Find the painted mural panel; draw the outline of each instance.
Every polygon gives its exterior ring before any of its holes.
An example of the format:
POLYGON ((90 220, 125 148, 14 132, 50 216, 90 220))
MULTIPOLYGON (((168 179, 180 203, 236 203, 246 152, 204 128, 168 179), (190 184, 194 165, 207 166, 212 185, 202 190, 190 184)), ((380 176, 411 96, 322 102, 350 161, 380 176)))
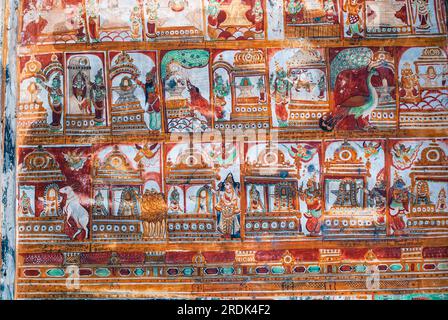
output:
POLYGON ((153 51, 139 51, 127 52, 123 51, 121 52, 109 52, 110 65, 109 70, 109 77, 111 82, 112 100, 111 106, 112 128, 112 134, 117 135, 133 134, 151 131, 156 132, 160 132, 162 126, 161 105, 159 83, 157 68, 157 52, 153 51))
POLYGON ((88 134, 92 135, 108 133, 110 130, 109 111, 107 99, 107 86, 105 74, 105 56, 104 52, 91 52, 87 53, 65 53, 66 65, 66 99, 67 103, 66 118, 66 133, 69 135, 79 135, 88 134))
POLYGON ((448 99, 447 81, 448 71, 448 64, 447 53, 445 49, 438 47, 417 47, 413 48, 404 48, 400 49, 399 72, 400 128, 405 129, 416 129, 418 130, 436 128, 446 128, 448 121, 447 103, 448 99))
MULTIPOLYGON (((17 95, 14 105, 16 120, 6 113, 5 127, 17 122, 15 131, 5 131, 5 150, 14 150, 12 135, 17 135, 16 158, 6 152, 3 158, 16 164, 15 198, 3 200, 15 204, 15 211, 4 213, 14 221, 17 241, 5 238, 17 247, 15 285, 7 288, 17 299, 32 298, 255 299, 446 299, 448 260, 447 232, 448 152, 448 66, 444 1, 438 0, 103 0, 25 0, 20 7, 17 56, 5 63, 5 84, 9 88, 13 79, 17 95), (78 286, 65 282, 77 271, 78 286)), ((7 89, 5 96, 14 100, 14 90, 7 89)))
POLYGON ((386 188, 385 177, 386 173, 385 164, 384 142, 380 140, 376 141, 346 141, 326 142, 325 151, 325 158, 323 174, 324 211, 323 226, 325 236, 332 237, 356 238, 371 237, 380 238, 386 236, 386 188))
POLYGON ((402 235, 430 237, 436 235, 442 235, 447 233, 446 216, 447 218, 446 193, 448 184, 446 171, 447 163, 447 140, 403 140, 391 141, 392 159, 390 186, 390 213, 391 221, 390 225, 391 231, 394 235, 402 235))
POLYGON ((36 243, 42 245, 55 242, 65 242, 88 241, 91 235, 90 194, 91 190, 90 181, 90 146, 42 146, 22 148, 18 150, 17 208, 18 218, 18 243, 36 243))
POLYGON ((166 144, 166 191, 168 202, 168 231, 170 241, 228 241, 241 238, 241 187, 239 169, 239 152, 237 146, 231 143, 222 145, 214 143, 202 144, 166 144))
POLYGON ((63 53, 46 54, 35 56, 25 56, 20 58, 20 69, 19 102, 17 108, 17 126, 18 134, 25 139, 43 137, 57 137, 63 133, 64 121, 64 76, 65 72, 63 64, 63 53))
POLYGON ((339 2, 336 0, 313 0, 309 1, 295 0, 284 0, 285 16, 285 37, 290 38, 339 38, 340 34, 340 24, 339 19, 340 11, 339 2))
POLYGON ((211 121, 213 114, 210 99, 209 66, 210 53, 205 50, 172 50, 174 51, 163 52, 161 59, 161 79, 163 88, 165 105, 166 120, 166 132, 200 132, 208 130, 211 126, 211 121))
POLYGON ((323 115, 319 120, 319 125, 323 131, 344 130, 390 130, 396 127, 397 116, 396 107, 395 68, 393 48, 379 48, 357 47, 344 49, 331 49, 329 53, 331 61, 330 66, 330 75, 331 101, 333 102, 332 111, 323 115))
POLYGON ((300 48, 296 49, 269 49, 270 92, 271 98, 272 122, 273 127, 283 128, 317 130, 319 129, 319 118, 323 117, 329 110, 328 78, 325 51, 321 49, 309 48, 300 48))
POLYGON ((269 128, 268 85, 268 81, 266 70, 265 52, 263 50, 249 49, 244 50, 235 50, 213 51, 213 104, 215 115, 215 129, 234 129, 243 127, 247 129, 250 128, 269 128))
POLYGON ((265 0, 205 0, 207 25, 207 38, 210 40, 259 40, 265 38, 265 0))
POLYGON ((170 40, 186 41, 184 40, 195 41, 200 40, 204 38, 204 23, 202 1, 172 0, 144 0, 144 15, 146 22, 145 29, 146 37, 149 41, 154 40, 170 40))
POLYGON ((120 1, 118 0, 86 0, 87 23, 89 36, 91 42, 120 41, 141 41, 143 36, 142 8, 141 1, 137 0, 120 1))
POLYGON ((93 242, 126 241, 164 241, 166 237, 166 218, 167 206, 163 196, 163 189, 161 171, 161 156, 162 148, 160 144, 154 143, 147 143, 143 145, 133 144, 108 145, 95 148, 93 156, 92 185, 93 183, 92 206, 92 238, 93 242))
POLYGON ((67 43, 85 42, 87 39, 87 33, 84 8, 82 0, 26 0, 21 2, 23 15, 22 19, 21 34, 21 40, 22 44, 67 43))

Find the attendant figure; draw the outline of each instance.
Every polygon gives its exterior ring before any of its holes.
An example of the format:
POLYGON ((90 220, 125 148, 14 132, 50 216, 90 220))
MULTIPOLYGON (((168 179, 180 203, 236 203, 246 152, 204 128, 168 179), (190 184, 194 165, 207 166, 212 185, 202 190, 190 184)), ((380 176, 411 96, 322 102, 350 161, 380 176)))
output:
POLYGON ((230 85, 228 81, 225 84, 221 75, 220 74, 216 74, 214 81, 213 91, 214 95, 215 109, 215 114, 217 119, 220 120, 224 119, 225 115, 225 111, 224 108, 227 102, 226 103, 225 97, 229 95, 230 91, 230 85))
POLYGON ((230 172, 223 183, 222 181, 218 186, 218 202, 215 207, 215 209, 218 213, 218 229, 226 239, 236 238, 240 238, 240 216, 239 197, 238 192, 240 184, 233 179, 233 176, 230 172))
POLYGON ((173 190, 170 195, 169 200, 168 213, 177 214, 183 213, 183 211, 180 205, 180 195, 178 189, 177 191, 177 187, 174 187, 173 190))
POLYGON ((156 24, 158 17, 158 11, 160 7, 159 0, 147 0, 146 10, 147 14, 147 36, 151 38, 157 37, 156 36, 156 24))
POLYGON ((31 201, 30 197, 27 195, 25 191, 22 191, 22 193, 19 200, 19 204, 18 211, 20 215, 25 216, 34 216, 34 212, 32 208, 31 201))
POLYGON ((136 76, 133 77, 137 84, 144 90, 145 94, 145 101, 146 111, 149 115, 150 121, 149 126, 151 130, 160 130, 161 126, 160 100, 157 87, 156 70, 154 66, 146 75, 145 79, 145 83, 141 82, 136 76))
POLYGON ((106 216, 108 215, 108 211, 104 205, 104 198, 101 192, 99 191, 98 191, 95 196, 94 198, 93 215, 100 216, 106 216))
POLYGON ((304 215, 307 220, 305 227, 310 234, 310 236, 319 236, 321 229, 321 224, 320 219, 322 215, 321 197, 321 193, 319 184, 314 176, 312 178, 308 179, 305 190, 302 185, 299 190, 299 196, 301 200, 305 202, 307 206, 307 210, 304 215))
POLYGON ((394 179, 394 183, 390 190, 390 213, 391 219, 390 223, 391 227, 394 232, 394 235, 400 235, 405 234, 406 222, 405 224, 404 218, 409 212, 410 194, 409 189, 402 178, 396 175, 394 179))
POLYGON ((418 102, 420 99, 420 86, 418 78, 416 74, 412 70, 410 63, 404 63, 401 71, 401 75, 400 84, 406 94, 400 99, 404 102, 418 102))
POLYGON ((61 82, 59 74, 56 74, 53 78, 50 86, 44 83, 41 79, 37 78, 36 82, 45 89, 48 93, 48 99, 51 110, 52 118, 50 125, 51 129, 56 130, 61 129, 61 120, 63 108, 63 95, 61 87, 61 82))
POLYGON ((270 81, 274 95, 275 103, 275 113, 280 127, 286 127, 288 124, 288 116, 289 118, 287 107, 289 103, 289 91, 292 85, 287 76, 285 71, 276 63, 276 70, 275 74, 272 74, 270 81))
POLYGON ((439 212, 444 212, 447 210, 446 193, 445 188, 442 188, 439 193, 438 195, 438 199, 436 209, 439 212))
POLYGON ((249 194, 250 199, 249 200, 249 207, 248 212, 260 213, 265 211, 262 203, 261 198, 260 192, 256 189, 255 185, 252 184, 249 194))
POLYGON ((94 82, 91 82, 90 93, 91 101, 95 111, 95 116, 94 121, 99 125, 103 123, 105 119, 103 118, 103 114, 105 106, 106 88, 104 82, 102 73, 102 69, 99 69, 96 75, 95 74, 94 82))
MULTIPOLYGON (((416 14, 417 16, 415 20, 419 19, 418 20, 418 24, 416 28, 418 29, 425 30, 430 29, 431 25, 430 24, 430 10, 428 0, 413 0, 414 5, 415 3, 416 10, 416 14)), ((415 23, 417 22, 416 20, 415 23)))
POLYGON ((363 37, 362 19, 361 20, 362 9, 363 7, 359 0, 345 0, 343 7, 343 11, 347 13, 347 18, 346 22, 349 26, 349 30, 347 31, 347 35, 353 37, 363 37))

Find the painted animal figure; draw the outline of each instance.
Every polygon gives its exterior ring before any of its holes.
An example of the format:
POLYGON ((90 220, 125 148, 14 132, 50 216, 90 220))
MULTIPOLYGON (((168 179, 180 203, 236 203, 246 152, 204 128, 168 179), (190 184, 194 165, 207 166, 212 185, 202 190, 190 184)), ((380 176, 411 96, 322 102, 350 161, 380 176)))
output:
POLYGON ((351 97, 338 105, 333 112, 326 114, 320 118, 319 125, 323 131, 331 131, 346 120, 353 123, 354 129, 358 129, 367 130, 371 128, 369 124, 368 118, 371 113, 378 105, 378 94, 371 81, 373 76, 379 76, 379 72, 373 67, 369 72, 366 80, 369 93, 368 97, 362 96, 357 96, 351 97))
POLYGON ((70 216, 74 220, 78 229, 71 239, 73 239, 84 230, 85 232, 85 238, 88 238, 89 230, 88 232, 89 215, 87 210, 81 205, 80 200, 78 196, 74 191, 71 186, 67 186, 62 188, 59 192, 67 195, 66 203, 62 211, 66 214, 66 220, 69 226, 72 227, 70 223, 70 216))

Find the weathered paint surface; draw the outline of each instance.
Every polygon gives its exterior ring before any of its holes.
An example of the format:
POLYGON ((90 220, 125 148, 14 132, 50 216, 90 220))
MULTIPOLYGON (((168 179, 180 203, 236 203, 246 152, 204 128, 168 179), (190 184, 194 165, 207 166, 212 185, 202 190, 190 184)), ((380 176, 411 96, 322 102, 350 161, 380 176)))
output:
POLYGON ((2 6, 2 21, 6 18, 8 19, 2 32, 6 32, 6 36, 2 33, 2 42, 4 38, 7 42, 2 44, 8 49, 2 51, 2 77, 1 81, 4 92, 1 103, 2 107, 2 152, 1 157, 2 161, 1 166, 1 215, 1 258, 0 293, 1 299, 14 299, 16 260, 16 238, 15 207, 16 161, 15 155, 16 147, 15 115, 16 103, 16 76, 15 71, 16 64, 15 59, 17 52, 17 35, 15 31, 18 24, 18 1, 4 1, 4 7, 2 6))
POLYGON ((91 0, 24 0, 18 10, 18 1, 10 1, 3 59, 2 202, 2 257, 1 298, 161 298, 252 297, 312 299, 445 299, 448 282, 448 209, 447 205, 448 165, 448 65, 444 1, 405 1, 313 0, 307 1, 237 0, 216 1, 154 0, 137 1, 91 0))

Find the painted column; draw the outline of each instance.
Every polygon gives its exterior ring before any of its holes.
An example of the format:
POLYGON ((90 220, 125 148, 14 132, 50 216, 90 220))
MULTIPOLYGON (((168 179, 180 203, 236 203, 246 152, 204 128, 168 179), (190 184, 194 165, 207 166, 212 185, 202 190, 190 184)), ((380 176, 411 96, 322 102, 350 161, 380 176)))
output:
POLYGON ((1 239, 1 263, 0 286, 0 300, 9 300, 14 298, 15 291, 16 247, 16 241, 15 237, 16 227, 15 223, 16 173, 15 154, 16 156, 16 122, 15 118, 16 100, 16 67, 17 45, 18 15, 19 0, 1 0, 2 6, 0 17, 2 21, 6 21, 1 36, 2 46, 3 50, 0 57, 2 69, 1 76, 1 96, 0 101, 2 116, 1 114, 2 121, 0 137, 1 144, 0 151, 0 162, 1 172, 0 187, 1 201, 0 205, 1 239))

